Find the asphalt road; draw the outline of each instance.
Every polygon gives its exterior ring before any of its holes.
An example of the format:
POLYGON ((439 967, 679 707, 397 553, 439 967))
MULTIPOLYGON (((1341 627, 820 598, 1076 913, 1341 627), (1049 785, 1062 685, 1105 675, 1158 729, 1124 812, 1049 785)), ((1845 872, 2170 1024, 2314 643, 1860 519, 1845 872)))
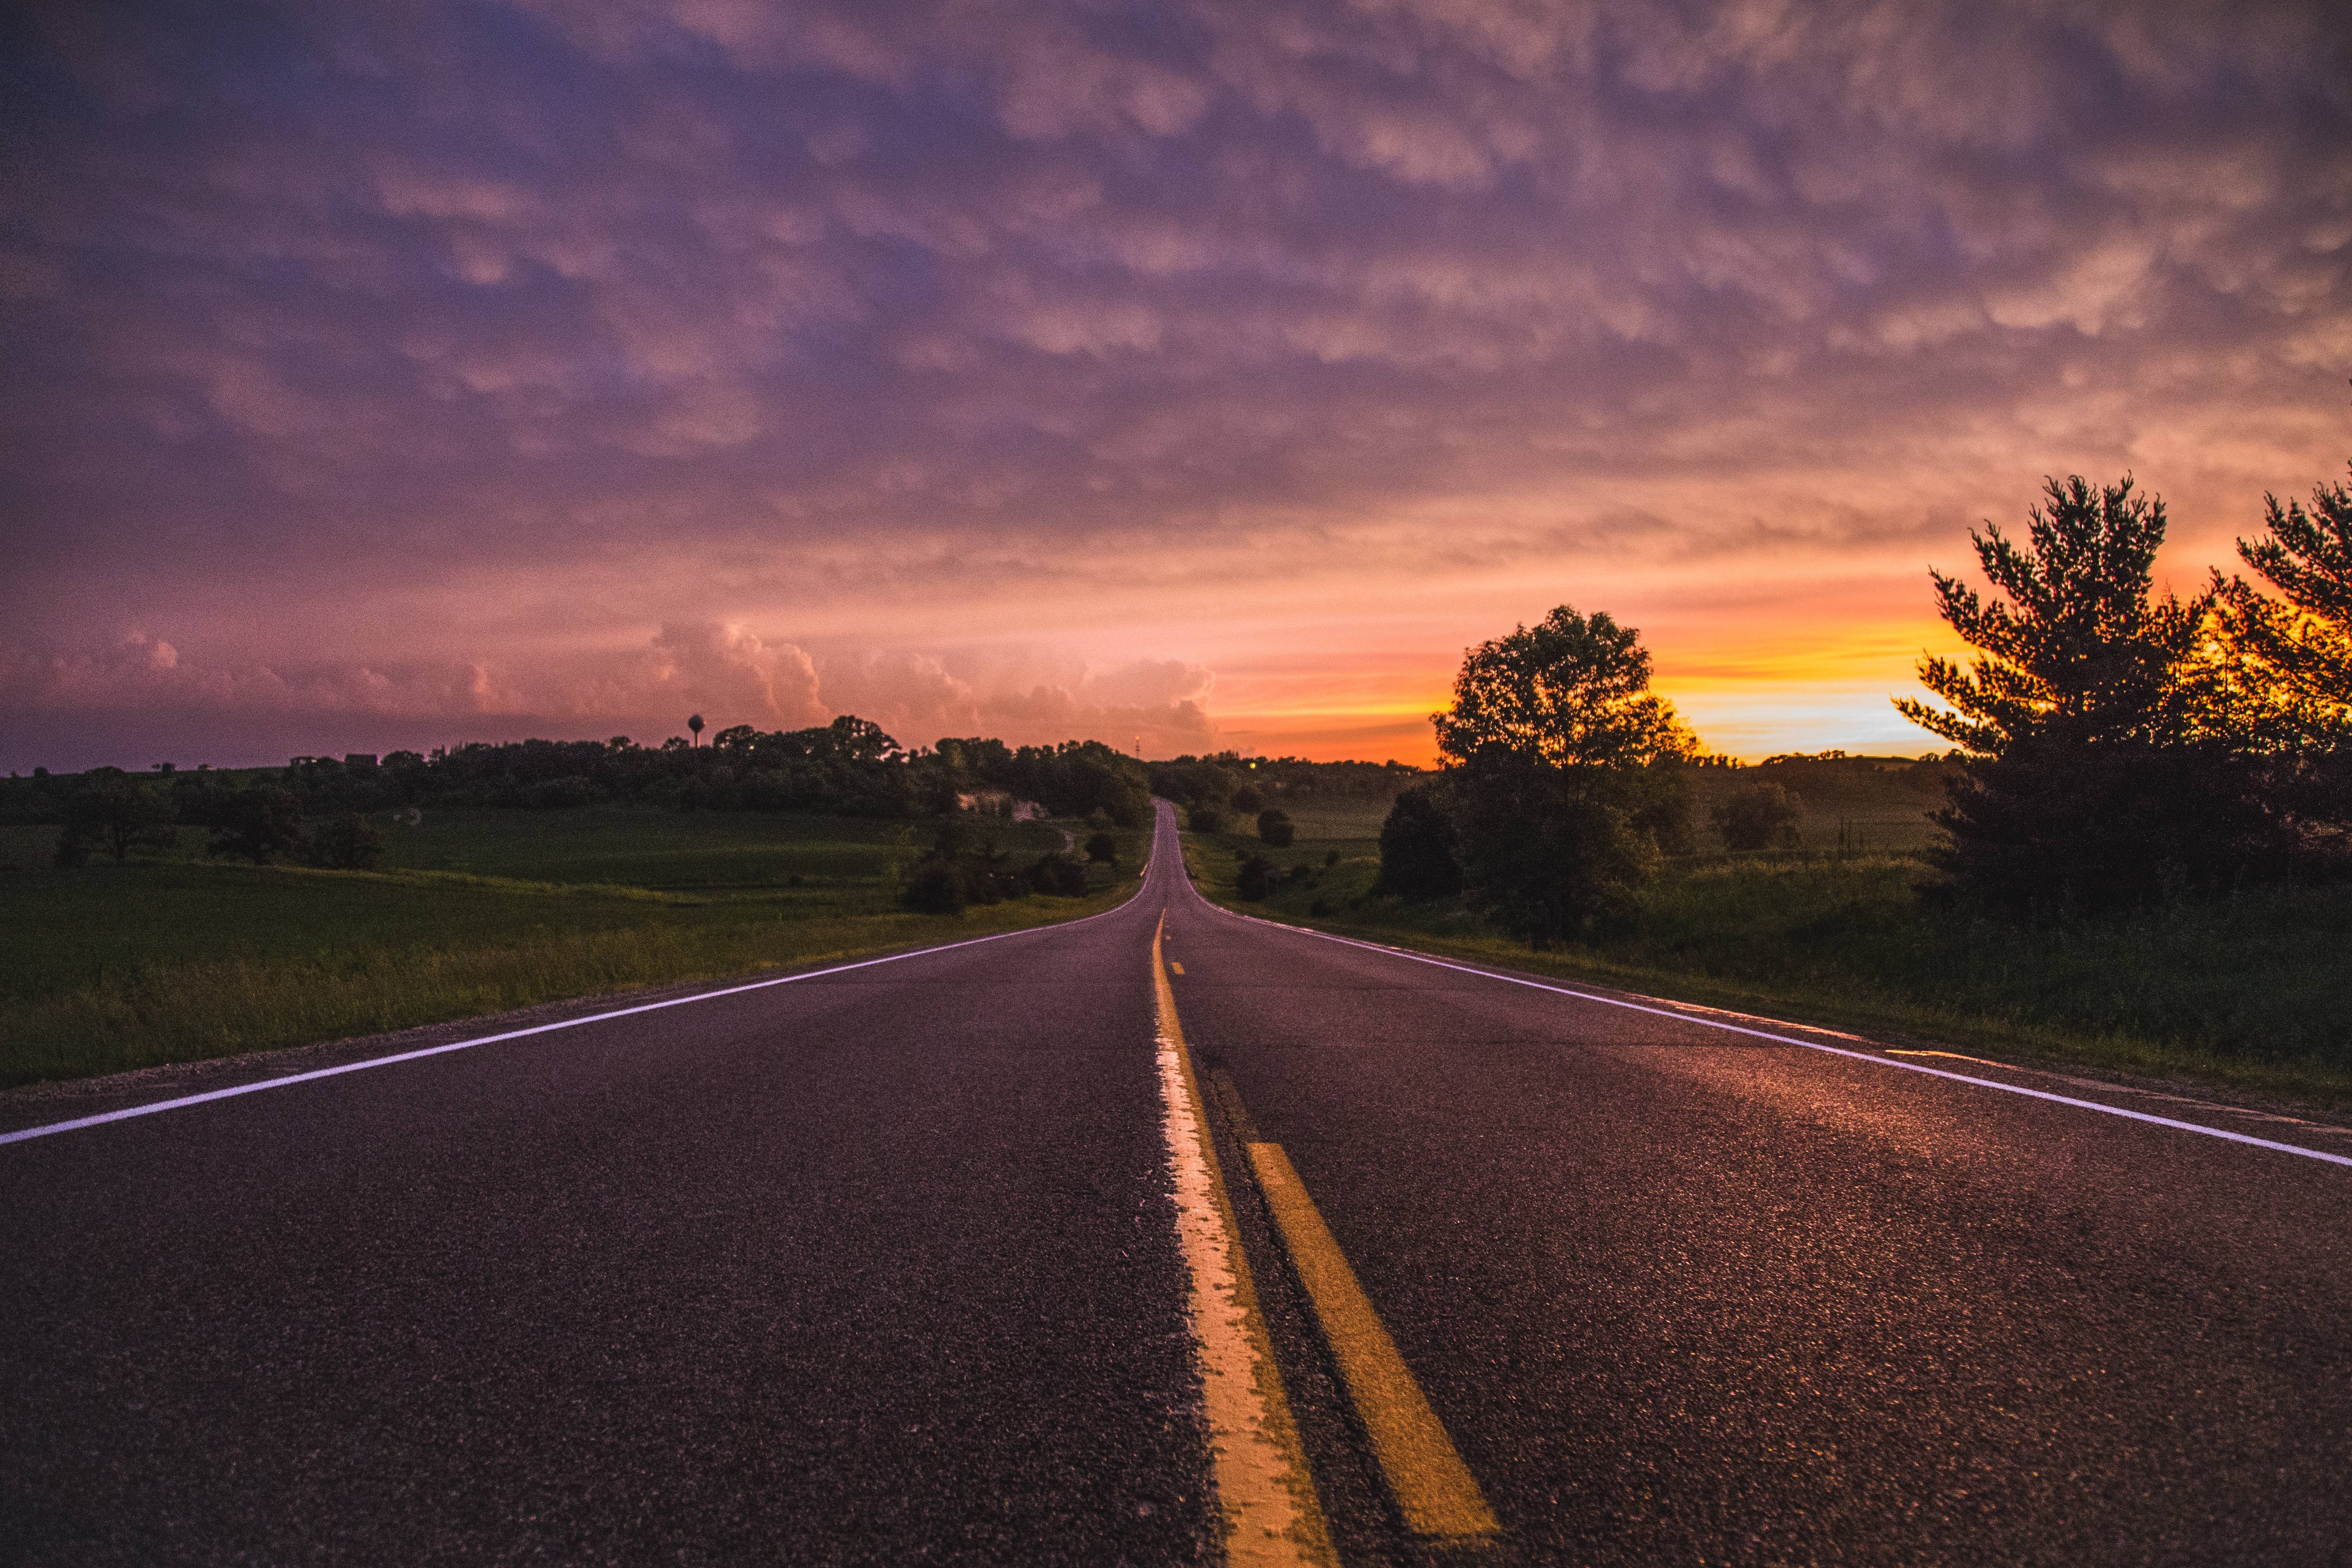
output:
MULTIPOLYGON (((1155 1050, 1151 936, 1163 921, 1176 1004, 1203 1079, 1223 1073, 1211 1121, 1330 1533, 1347 1562, 2344 1563, 2352 1542, 2352 1168, 1442 968, 1224 914, 1190 890, 1168 826, 1138 899, 1092 921, 0 1145, 0 1561, 33 1563, 1176 1563, 1214 1560, 1219 1534, 1155 1050), (1430 1546, 1406 1531, 1240 1152, 1249 1140, 1280 1143, 1503 1528, 1485 1544, 1430 1546)), ((2348 1153, 2340 1133, 1940 1061, 1982 1078, 2348 1153)), ((0 1104, 0 1131, 57 1113, 0 1104)))

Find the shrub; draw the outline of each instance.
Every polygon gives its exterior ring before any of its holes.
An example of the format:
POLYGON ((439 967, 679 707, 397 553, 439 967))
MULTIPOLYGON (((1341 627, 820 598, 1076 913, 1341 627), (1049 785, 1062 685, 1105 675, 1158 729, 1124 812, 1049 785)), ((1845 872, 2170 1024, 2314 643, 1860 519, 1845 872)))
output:
POLYGON ((1244 784, 1234 792, 1230 804, 1236 812, 1246 815, 1259 812, 1264 805, 1263 799, 1255 788, 1244 784))
POLYGON ((1084 847, 1088 861, 1116 865, 1118 858, 1118 844, 1114 836, 1108 832, 1097 832, 1086 841, 1084 847))
POLYGON ((372 869, 381 862, 385 847, 381 831, 364 814, 348 813, 310 834, 303 843, 304 858, 314 865, 341 869, 372 869))
POLYGON ((1225 822, 1223 807, 1206 803, 1201 803, 1192 806, 1189 814, 1189 826, 1195 833, 1217 833, 1223 831, 1225 822))
POLYGON ((1278 808, 1270 808, 1258 813, 1256 826, 1259 838, 1270 847, 1277 848, 1288 847, 1294 842, 1295 833, 1294 825, 1286 814, 1278 808))
POLYGON ((1273 887, 1272 868, 1263 856, 1253 853, 1243 858, 1238 869, 1235 889, 1237 897, 1250 900, 1261 900, 1267 897, 1273 887))
POLYGON ((1064 855, 1050 854, 1041 858, 1031 869, 1028 879, 1031 887, 1038 893, 1065 897, 1083 897, 1087 890, 1087 863, 1064 855))
POLYGON ((967 906, 968 900, 962 878, 955 867, 942 860, 929 859, 919 864, 901 898, 906 907, 919 912, 936 914, 961 914, 967 906))
POLYGON ((1711 820, 1728 848, 1737 851, 1760 850, 1775 844, 1793 847, 1797 838, 1795 826, 1801 813, 1797 800, 1783 785, 1765 781, 1738 789, 1714 808, 1711 820))

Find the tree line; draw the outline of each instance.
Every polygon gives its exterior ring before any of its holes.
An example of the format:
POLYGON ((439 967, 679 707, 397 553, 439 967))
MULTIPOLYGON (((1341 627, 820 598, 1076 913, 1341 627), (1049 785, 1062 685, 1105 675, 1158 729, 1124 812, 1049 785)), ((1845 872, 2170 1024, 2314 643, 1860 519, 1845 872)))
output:
MULTIPOLYGON (((1391 795, 1402 764, 1321 763, 1220 753, 1150 764, 1093 740, 1017 747, 990 737, 944 737, 929 749, 908 750, 873 722, 846 714, 824 726, 769 732, 742 724, 719 730, 703 744, 681 736, 647 747, 623 736, 599 742, 535 739, 347 759, 301 757, 282 769, 128 773, 117 768, 0 780, 0 821, 58 826, 58 862, 80 866, 97 855, 119 861, 173 849, 183 827, 206 830, 211 853, 263 863, 278 859, 364 869, 382 858, 385 818, 413 810, 459 806, 557 812, 611 802, 686 811, 800 812, 920 820, 1034 801, 1050 816, 1093 821, 1101 828, 1146 826, 1154 793, 1259 809, 1255 786, 1301 796, 1391 795)), ((980 835, 929 857, 955 867, 965 901, 986 901, 1015 879, 980 835)), ((1045 873, 1067 887, 1068 867, 1045 873)))
MULTIPOLYGON (((1897 698, 1906 717, 1954 744, 1940 811, 1942 889, 2013 918, 2116 912, 2283 881, 2338 879, 2352 870, 2352 488, 2320 484, 2306 507, 2266 495, 2262 533, 2237 545, 2252 577, 2220 574, 2189 597, 2155 591, 2154 561, 2168 525, 2162 500, 2139 494, 2130 478, 2096 487, 2079 477, 2049 480, 2020 541, 1992 524, 1970 535, 1991 596, 1942 572, 1930 572, 1940 616, 1978 652, 1968 663, 1926 658, 1919 678, 1942 705, 1897 698)), ((1651 662, 1634 629, 1561 605, 1540 623, 1471 649, 1456 679, 1452 709, 1434 716, 1442 770, 1398 795, 1381 832, 1379 890, 1413 900, 1463 894, 1504 929, 1541 947, 1624 914, 1667 855, 1689 848, 1688 768, 1706 760, 1691 730, 1650 688, 1651 662)), ((1778 784, 1759 780, 1717 806, 1716 825, 1733 847, 1761 847, 1786 835, 1797 807, 1778 784)))

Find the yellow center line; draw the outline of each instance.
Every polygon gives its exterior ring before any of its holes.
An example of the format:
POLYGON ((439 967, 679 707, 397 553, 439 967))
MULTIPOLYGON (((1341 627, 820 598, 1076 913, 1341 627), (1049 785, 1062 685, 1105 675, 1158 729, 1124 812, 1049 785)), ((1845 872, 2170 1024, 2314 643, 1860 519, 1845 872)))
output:
POLYGON ((1424 1536, 1460 1539, 1496 1534, 1498 1521, 1376 1312, 1285 1152, 1276 1142, 1249 1142, 1247 1154, 1280 1234, 1318 1317, 1373 1450, 1409 1528, 1424 1536))
POLYGON ((1212 1459, 1212 1482, 1223 1524, 1224 1558, 1228 1563, 1336 1568, 1337 1561, 1284 1390, 1205 1118, 1199 1084, 1178 1018, 1162 946, 1164 916, 1151 950, 1159 1025, 1159 1061, 1181 1246, 1192 1275, 1190 1302, 1212 1459))

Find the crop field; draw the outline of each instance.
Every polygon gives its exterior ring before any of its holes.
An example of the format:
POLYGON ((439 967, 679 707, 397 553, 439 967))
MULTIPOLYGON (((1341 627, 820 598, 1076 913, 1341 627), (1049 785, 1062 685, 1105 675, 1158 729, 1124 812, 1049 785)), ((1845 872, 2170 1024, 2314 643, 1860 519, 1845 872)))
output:
MULTIPOLYGON (((55 828, 0 827, 0 1085, 74 1077, 381 1031, 648 984, 738 975, 780 965, 1038 924, 1105 908, 1131 887, 1145 836, 1123 831, 1120 868, 1095 867, 1087 898, 1026 897, 948 917, 909 914, 898 904, 899 879, 922 843, 919 824, 875 819, 613 807, 540 812, 427 808, 419 826, 387 827, 385 861, 373 872, 235 864, 201 858, 202 834, 184 828, 176 856, 58 870, 48 863, 55 828)), ((1065 828, 1036 822, 996 824, 999 846, 1017 863, 1065 847, 1065 828)))

